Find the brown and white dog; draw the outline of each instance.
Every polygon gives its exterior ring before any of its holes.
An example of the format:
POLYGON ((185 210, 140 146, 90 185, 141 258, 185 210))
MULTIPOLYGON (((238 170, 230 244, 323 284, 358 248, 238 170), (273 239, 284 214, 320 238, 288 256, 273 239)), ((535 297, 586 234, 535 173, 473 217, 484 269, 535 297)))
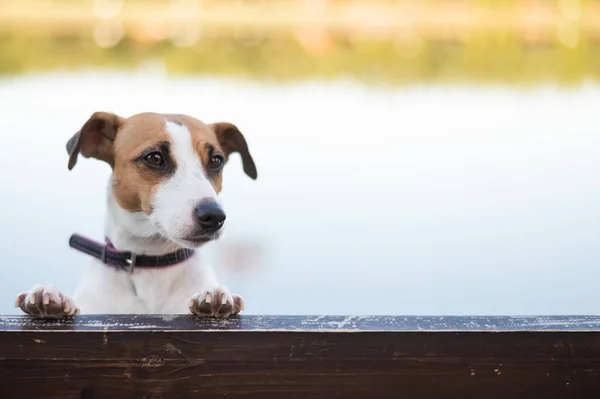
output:
POLYGON ((109 253, 116 260, 120 254, 128 253, 135 257, 156 260, 156 265, 171 257, 177 260, 161 267, 137 267, 127 270, 110 266, 106 259, 106 247, 102 247, 102 257, 96 256, 86 271, 72 299, 54 286, 37 286, 17 296, 16 306, 26 313, 37 317, 62 317, 80 313, 127 314, 157 313, 178 314, 190 312, 202 316, 225 317, 239 313, 243 308, 242 298, 219 285, 212 267, 195 257, 192 250, 219 237, 226 218, 218 198, 222 184, 222 168, 231 152, 239 152, 245 173, 254 180, 258 175, 244 137, 237 127, 229 123, 206 124, 187 115, 144 113, 125 118, 110 113, 96 112, 68 142, 69 170, 75 166, 79 154, 106 162, 112 167, 108 197, 105 233, 110 240, 109 253))

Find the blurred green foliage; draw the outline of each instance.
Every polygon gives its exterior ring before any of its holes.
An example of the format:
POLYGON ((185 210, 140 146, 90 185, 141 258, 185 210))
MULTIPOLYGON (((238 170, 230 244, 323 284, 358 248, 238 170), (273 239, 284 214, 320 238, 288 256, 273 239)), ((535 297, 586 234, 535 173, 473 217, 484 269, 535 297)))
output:
MULTIPOLYGON (((0 74, 8 75, 59 69, 102 68, 135 69, 150 61, 163 65, 169 74, 205 74, 221 76, 235 76, 265 80, 288 81, 350 77, 374 84, 390 84, 397 85, 428 82, 454 82, 495 83, 524 85, 554 82, 568 85, 600 79, 600 32, 589 34, 577 31, 577 44, 571 47, 554 33, 545 32, 542 40, 528 40, 515 30, 505 29, 488 29, 484 26, 467 32, 461 40, 436 39, 425 35, 401 42, 388 36, 380 37, 366 35, 356 39, 347 34, 326 31, 326 39, 318 38, 307 45, 291 30, 268 35, 250 31, 243 34, 237 33, 203 31, 199 39, 188 47, 177 47, 168 37, 157 40, 137 40, 126 32, 114 46, 102 47, 95 42, 90 32, 75 33, 67 30, 31 35, 21 29, 0 29, 0 74), (324 51, 319 50, 319 46, 326 46, 324 51)), ((516 4, 516 0, 491 1, 485 0, 470 0, 461 4, 474 4, 500 8, 516 4)))
POLYGON ((394 42, 373 40, 351 43, 343 38, 333 38, 331 50, 325 55, 313 55, 292 38, 265 39, 259 45, 247 46, 232 37, 220 37, 201 40, 194 46, 187 48, 176 47, 168 41, 153 43, 138 43, 126 38, 113 47, 105 48, 95 45, 92 40, 78 37, 51 37, 33 40, 29 38, 5 34, 0 36, 0 74, 10 74, 57 69, 73 70, 84 67, 136 68, 148 60, 162 61, 170 74, 203 74, 246 77, 282 81, 316 78, 325 79, 348 76, 375 84, 382 83, 402 84, 420 82, 449 82, 514 83, 523 84, 555 81, 565 84, 578 83, 586 79, 600 79, 600 43, 584 42, 574 49, 558 44, 526 45, 516 37, 476 37, 463 43, 425 42, 417 56, 408 58, 400 55, 394 42))

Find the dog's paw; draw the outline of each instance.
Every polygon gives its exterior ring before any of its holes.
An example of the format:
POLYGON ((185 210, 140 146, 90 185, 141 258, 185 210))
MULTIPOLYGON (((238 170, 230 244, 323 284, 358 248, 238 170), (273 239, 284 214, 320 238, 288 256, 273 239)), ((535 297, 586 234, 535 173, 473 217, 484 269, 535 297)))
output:
POLYGON ((199 316, 208 317, 224 318, 233 315, 237 315, 240 311, 244 309, 244 304, 241 296, 230 294, 226 287, 218 287, 208 289, 200 293, 196 293, 192 298, 189 305, 189 310, 194 314, 199 316))
POLYGON ((79 310, 71 298, 67 295, 59 291, 58 288, 50 286, 35 286, 30 290, 19 294, 15 302, 15 307, 19 307, 23 312, 29 315, 42 318, 59 318, 78 314, 79 310))

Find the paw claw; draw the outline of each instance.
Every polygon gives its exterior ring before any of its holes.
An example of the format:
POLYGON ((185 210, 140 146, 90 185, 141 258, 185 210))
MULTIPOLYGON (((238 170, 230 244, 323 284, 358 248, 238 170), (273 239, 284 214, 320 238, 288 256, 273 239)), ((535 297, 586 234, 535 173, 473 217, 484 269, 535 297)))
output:
POLYGON ((36 286, 29 291, 20 293, 15 300, 15 306, 18 307, 25 313, 33 316, 45 318, 55 318, 69 316, 79 313, 79 310, 68 296, 62 293, 55 287, 36 286))
POLYGON ((20 307, 27 295, 27 292, 21 292, 17 297, 15 301, 15 307, 20 307))
POLYGON ((234 297, 234 301, 235 305, 239 310, 240 311, 244 310, 244 303, 242 297, 235 295, 234 297))
POLYGON ((243 308, 243 302, 240 296, 236 295, 231 295, 225 287, 221 287, 207 290, 201 294, 195 294, 190 302, 189 309, 192 313, 199 316, 208 317, 223 318, 238 314, 243 308))

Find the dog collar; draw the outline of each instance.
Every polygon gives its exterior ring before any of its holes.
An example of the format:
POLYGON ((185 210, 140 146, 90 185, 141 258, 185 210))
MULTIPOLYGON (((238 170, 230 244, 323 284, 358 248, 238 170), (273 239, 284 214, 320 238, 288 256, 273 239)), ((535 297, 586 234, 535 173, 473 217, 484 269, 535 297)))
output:
POLYGON ((75 249, 100 260, 105 264, 130 273, 136 268, 142 267, 146 268, 163 267, 176 265, 183 262, 193 256, 195 252, 193 249, 181 249, 177 251, 163 255, 154 256, 146 255, 137 255, 129 251, 120 251, 115 248, 108 237, 105 238, 105 245, 82 236, 75 234, 70 237, 69 246, 75 249))

